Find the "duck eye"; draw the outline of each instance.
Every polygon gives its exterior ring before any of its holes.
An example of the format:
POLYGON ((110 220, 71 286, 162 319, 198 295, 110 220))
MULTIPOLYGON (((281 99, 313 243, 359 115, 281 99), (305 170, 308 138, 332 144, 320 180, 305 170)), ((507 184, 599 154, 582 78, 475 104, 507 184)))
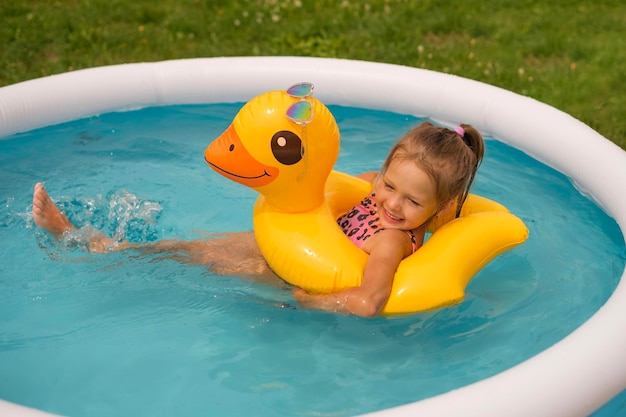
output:
POLYGON ((285 165, 293 165, 301 160, 304 152, 301 139, 294 133, 290 131, 279 131, 272 136, 271 145, 272 152, 277 161, 285 165))

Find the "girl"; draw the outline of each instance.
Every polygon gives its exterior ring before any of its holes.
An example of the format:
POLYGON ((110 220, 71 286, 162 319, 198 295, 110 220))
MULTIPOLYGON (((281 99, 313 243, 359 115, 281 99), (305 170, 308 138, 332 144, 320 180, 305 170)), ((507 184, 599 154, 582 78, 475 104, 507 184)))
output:
POLYGON ((352 210, 337 221, 350 239, 369 255, 360 286, 329 294, 309 294, 298 288, 293 290, 294 297, 304 307, 372 317, 378 315, 386 303, 391 291, 394 274, 401 260, 414 252, 422 245, 428 225, 435 220, 447 220, 453 212, 458 216, 472 184, 478 167, 484 155, 484 142, 478 131, 469 125, 462 125, 453 130, 437 127, 429 123, 424 123, 410 131, 392 148, 379 174, 370 173, 373 183, 373 192, 352 210))
MULTIPOLYGON (((358 205, 337 220, 339 225, 353 243, 369 254, 361 285, 332 294, 310 294, 298 288, 293 289, 294 297, 303 307, 371 317, 379 314, 389 297, 395 272, 400 262, 422 245, 428 225, 436 220, 443 221, 458 215, 466 198, 484 154, 484 142, 478 131, 469 125, 461 125, 455 130, 438 127, 426 122, 408 132, 392 149, 379 173, 366 173, 359 176, 373 183, 373 192, 358 205)), ((223 235, 215 239, 186 242, 166 240, 146 245, 117 242, 103 235, 90 237, 89 250, 97 253, 132 248, 136 248, 149 253, 168 252, 189 263, 208 265, 217 273, 283 284, 266 264, 257 246, 252 232, 223 235)), ((35 187, 33 199, 33 217, 36 224, 58 237, 76 228, 55 205, 40 182, 35 187)))

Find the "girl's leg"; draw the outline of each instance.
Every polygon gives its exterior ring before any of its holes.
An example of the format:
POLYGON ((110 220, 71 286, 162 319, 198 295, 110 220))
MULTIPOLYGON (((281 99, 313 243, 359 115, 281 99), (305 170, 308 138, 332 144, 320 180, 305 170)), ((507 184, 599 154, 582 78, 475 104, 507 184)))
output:
MULTIPOLYGON (((185 263, 208 266, 216 273, 222 275, 231 275, 272 284, 284 285, 284 282, 277 277, 267 264, 257 245, 253 232, 242 232, 240 233, 230 233, 214 236, 207 240, 182 241, 176 240, 163 240, 158 242, 141 245, 124 241, 118 242, 103 234, 96 235, 89 240, 89 252, 102 253, 134 248, 145 254, 167 253, 169 257, 185 263)), ((34 188, 32 213, 35 224, 47 231, 60 240, 64 233, 77 229, 54 203, 41 183, 37 183, 34 188)))
MULTIPOLYGON (((58 239, 62 238, 63 234, 76 228, 69 220, 65 214, 54 204, 44 187, 42 183, 37 183, 34 188, 32 213, 35 224, 48 232, 58 239)), ((135 246, 127 242, 121 242, 117 243, 112 239, 103 234, 97 234, 90 239, 89 244, 89 252, 98 253, 106 252, 110 250, 120 250, 135 246)))

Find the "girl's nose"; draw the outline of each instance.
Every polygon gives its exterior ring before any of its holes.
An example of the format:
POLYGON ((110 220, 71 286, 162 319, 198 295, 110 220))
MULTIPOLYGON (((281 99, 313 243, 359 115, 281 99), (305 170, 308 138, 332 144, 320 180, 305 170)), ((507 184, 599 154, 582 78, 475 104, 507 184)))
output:
POLYGON ((396 209, 400 207, 400 199, 398 195, 396 194, 392 194, 394 195, 389 196, 388 201, 388 207, 392 209, 396 209))

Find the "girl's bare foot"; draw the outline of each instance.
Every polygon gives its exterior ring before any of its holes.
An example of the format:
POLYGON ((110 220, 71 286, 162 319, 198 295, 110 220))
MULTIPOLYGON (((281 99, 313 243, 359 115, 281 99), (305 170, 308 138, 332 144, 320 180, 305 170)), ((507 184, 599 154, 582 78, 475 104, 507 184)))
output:
POLYGON ((42 183, 37 183, 34 188, 33 199, 33 206, 32 213, 35 224, 44 229, 59 239, 65 231, 76 229, 69 220, 54 203, 49 196, 42 183))
MULTIPOLYGON (((44 229, 60 240, 65 232, 72 230, 76 230, 76 228, 54 203, 49 196, 42 183, 37 183, 34 188, 32 213, 35 224, 44 229)), ((93 253, 105 253, 111 251, 121 250, 136 246, 124 241, 118 242, 100 233, 96 233, 88 237, 89 251, 93 253)))

